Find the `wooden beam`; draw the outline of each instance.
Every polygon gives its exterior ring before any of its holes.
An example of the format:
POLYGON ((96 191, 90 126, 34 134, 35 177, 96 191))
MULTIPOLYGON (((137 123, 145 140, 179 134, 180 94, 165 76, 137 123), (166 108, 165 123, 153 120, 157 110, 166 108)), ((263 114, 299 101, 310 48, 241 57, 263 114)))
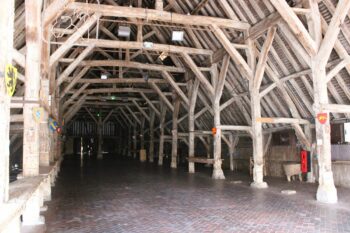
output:
POLYGON ((163 101, 172 113, 174 110, 174 109, 172 105, 164 94, 160 89, 155 83, 150 83, 149 85, 151 86, 156 93, 158 93, 158 94, 163 101))
POLYGON ((55 0, 44 10, 43 15, 43 26, 46 27, 56 19, 63 13, 65 9, 68 4, 75 1, 76 0, 55 0))
MULTIPOLYGON (((153 78, 146 80, 143 78, 107 78, 109 79, 91 78, 87 77, 78 80, 77 83, 83 83, 102 84, 146 84, 151 82, 159 84, 168 84, 168 81, 161 79, 153 78)), ((75 80, 77 76, 72 79, 69 79, 70 83, 74 81, 75 80)))
POLYGON ((299 41, 303 46, 306 51, 307 51, 309 55, 315 55, 317 51, 317 47, 314 40, 313 40, 301 21, 297 16, 290 6, 289 6, 285 0, 270 0, 271 3, 276 9, 280 14, 282 18, 283 18, 299 41))
POLYGON ((153 112, 154 111, 158 116, 160 116, 160 112, 158 110, 146 95, 142 92, 140 92, 140 95, 145 99, 148 104, 152 109, 153 111, 150 112, 153 112))
POLYGON ((254 80, 253 82, 254 88, 260 89, 261 84, 264 74, 269 51, 272 45, 273 40, 276 32, 276 28, 274 27, 268 30, 267 36, 263 46, 260 53, 258 63, 256 69, 254 80))
POLYGON ((216 37, 221 43, 227 52, 231 57, 240 71, 242 71, 245 76, 248 80, 252 78, 253 77, 253 73, 251 69, 247 63, 236 49, 229 40, 224 33, 219 27, 218 25, 213 24, 211 26, 216 37))
MULTIPOLYGON (((85 47, 91 44, 95 44, 99 48, 111 48, 134 49, 141 49, 145 51, 167 52, 171 54, 176 53, 182 53, 184 52, 190 54, 211 56, 213 53, 213 51, 206 49, 200 49, 189 47, 172 45, 164 44, 152 43, 147 45, 143 42, 131 41, 122 41, 112 40, 84 38, 77 40, 72 44, 75 46, 83 46, 85 47)), ((65 44, 68 41, 66 40, 65 44)))
POLYGON ((281 117, 276 118, 264 117, 260 117, 262 118, 258 118, 255 120, 262 123, 277 124, 310 124, 310 122, 309 121, 304 119, 290 118, 279 118, 281 117))
POLYGON ((188 54, 184 53, 182 53, 182 56, 187 64, 191 69, 194 73, 198 79, 203 85, 203 89, 204 88, 208 91, 211 96, 214 96, 214 89, 212 85, 203 74, 199 69, 192 59, 188 54))
MULTIPOLYGON (((186 72, 184 68, 179 67, 169 66, 154 64, 148 64, 136 62, 127 61, 119 60, 87 60, 82 62, 78 63, 79 66, 87 66, 94 67, 98 66, 105 67, 125 67, 138 69, 142 69, 160 71, 166 71, 171 72, 182 73, 186 72)), ((64 59, 61 61, 71 61, 71 59, 64 59)), ((75 63, 76 59, 75 58, 72 64, 75 63)), ((203 68, 203 70, 208 70, 208 68, 203 68)))
POLYGON ((173 94, 173 104, 174 108, 172 122, 172 142, 171 161, 171 168, 177 168, 178 149, 178 123, 177 123, 180 107, 181 102, 179 97, 177 94, 173 94))
POLYGON ((329 24, 328 29, 323 39, 318 53, 317 56, 320 61, 323 65, 326 65, 333 48, 336 40, 337 40, 340 29, 340 27, 343 23, 348 12, 350 8, 350 1, 339 1, 339 2, 334 13, 331 21, 329 24))
MULTIPOLYGON (((50 67, 60 59, 74 44, 77 41, 95 24, 98 20, 100 16, 99 14, 95 14, 90 17, 90 18, 86 20, 84 24, 73 34, 53 53, 50 58, 49 65, 50 67)), ((87 46, 89 46, 94 43, 89 42, 87 46)))
POLYGON ((204 6, 205 8, 205 6, 208 1, 209 0, 201 0, 197 5, 195 9, 191 12, 191 15, 195 15, 199 13, 204 6))
POLYGON ((252 129, 252 127, 251 126, 247 126, 231 125, 220 125, 216 127, 219 128, 224 131, 246 131, 250 132, 252 129))
MULTIPOLYGON (((71 72, 73 72, 76 67, 80 64, 82 60, 86 58, 93 49, 94 47, 94 45, 93 44, 84 49, 85 50, 81 53, 80 53, 78 57, 74 59, 74 62, 73 62, 61 73, 56 82, 56 88, 57 88, 67 79, 71 72)), ((87 72, 87 71, 88 70, 84 71, 87 72)))
POLYGON ((181 98, 187 106, 189 105, 189 101, 187 97, 178 85, 174 80, 172 76, 168 72, 164 71, 162 71, 162 75, 163 77, 172 87, 181 98))
POLYGON ((339 71, 346 67, 346 66, 350 64, 350 56, 348 56, 348 57, 344 59, 340 62, 327 73, 326 82, 328 82, 335 76, 339 73, 339 71))
POLYGON ((70 81, 68 84, 60 94, 60 97, 61 99, 74 87, 79 81, 88 71, 91 68, 89 67, 85 67, 71 80, 70 81))
POLYGON ((65 111, 66 109, 69 105, 70 104, 71 104, 73 100, 79 96, 90 84, 88 83, 86 84, 85 84, 76 91, 74 93, 70 98, 70 99, 65 102, 62 107, 62 111, 65 111))
POLYGON ((128 7, 114 6, 99 4, 73 3, 71 3, 67 6, 67 10, 73 11, 76 10, 99 13, 104 16, 117 17, 131 18, 144 19, 150 21, 158 21, 171 23, 176 24, 190 25, 203 26, 209 26, 215 24, 221 27, 225 27, 240 30, 245 30, 249 29, 250 25, 248 23, 237 20, 234 20, 221 18, 205 16, 200 16, 186 15, 169 12, 158 10, 139 8, 132 8, 128 7))
POLYGON ((149 121, 150 121, 150 118, 146 112, 141 108, 137 102, 138 101, 133 100, 132 101, 137 108, 145 118, 149 121))
POLYGON ((134 111, 133 112, 129 106, 125 106, 125 107, 133 117, 136 122, 140 125, 141 125, 141 121, 140 120, 136 115, 134 111))

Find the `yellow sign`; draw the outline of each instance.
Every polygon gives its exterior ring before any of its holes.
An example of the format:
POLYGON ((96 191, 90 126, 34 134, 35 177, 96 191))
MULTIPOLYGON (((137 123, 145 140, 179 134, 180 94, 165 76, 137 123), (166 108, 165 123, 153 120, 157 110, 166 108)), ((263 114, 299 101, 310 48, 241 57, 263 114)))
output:
POLYGON ((17 74, 18 76, 17 69, 11 64, 7 64, 5 70, 5 78, 7 94, 10 96, 13 96, 14 93, 16 88, 17 78, 17 74))
POLYGON ((41 107, 37 107, 33 108, 33 114, 34 120, 38 123, 42 120, 43 116, 43 111, 45 110, 41 107))

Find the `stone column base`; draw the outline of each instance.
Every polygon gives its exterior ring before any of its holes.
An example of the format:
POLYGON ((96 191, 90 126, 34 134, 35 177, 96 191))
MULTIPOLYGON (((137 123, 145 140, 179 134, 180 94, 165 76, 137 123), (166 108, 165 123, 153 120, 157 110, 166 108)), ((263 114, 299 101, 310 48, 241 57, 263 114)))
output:
POLYGON ((268 188, 268 184, 265 182, 252 182, 250 186, 253 188, 259 189, 263 189, 268 188))
POLYGON ((222 169, 221 168, 217 169, 214 168, 213 171, 212 178, 215 179, 225 179, 225 177, 222 169))
POLYGON ((188 166, 189 170, 189 173, 195 173, 195 164, 193 162, 189 162, 189 168, 188 166))
POLYGON ((320 173, 319 181, 319 185, 317 191, 316 197, 317 201, 330 204, 337 203, 338 199, 337 198, 337 191, 334 185, 333 177, 333 173, 331 172, 324 172, 322 173, 324 174, 320 173))

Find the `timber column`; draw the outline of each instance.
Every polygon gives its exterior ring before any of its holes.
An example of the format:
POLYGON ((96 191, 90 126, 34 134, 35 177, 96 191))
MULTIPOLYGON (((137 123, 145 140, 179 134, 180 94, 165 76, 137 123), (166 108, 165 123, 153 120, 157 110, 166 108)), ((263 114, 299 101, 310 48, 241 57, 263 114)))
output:
POLYGON ((101 113, 100 113, 98 117, 97 129, 98 139, 98 148, 97 159, 101 159, 103 158, 102 151, 102 146, 103 142, 102 131, 103 125, 101 113))
POLYGON ((13 33, 14 23, 15 0, 7 0, 2 3, 2 7, 0 9, 0 48, 2 52, 0 58, 0 126, 0 141, 1 139, 0 148, 0 205, 8 200, 9 194, 9 159, 10 155, 9 150, 10 144, 9 135, 10 113, 10 97, 6 94, 5 74, 5 66, 12 63, 13 33))
POLYGON ((164 149, 164 126, 166 114, 166 108, 165 103, 161 101, 161 109, 160 124, 159 126, 160 128, 159 148, 159 152, 158 165, 161 166, 163 165, 164 149))
POLYGON ((337 191, 334 184, 333 174, 332 170, 331 151, 330 128, 330 123, 329 118, 330 114, 329 111, 321 109, 323 104, 328 104, 328 98, 326 78, 326 71, 325 66, 317 62, 317 59, 313 59, 312 63, 311 61, 314 89, 314 109, 316 118, 319 113, 326 117, 325 121, 321 123, 319 118, 315 120, 316 130, 316 137, 317 149, 319 172, 319 178, 318 180, 319 184, 316 197, 318 201, 329 203, 337 203, 337 191))
POLYGON ((263 142, 262 127, 262 123, 256 120, 256 119, 261 117, 261 110, 259 93, 259 89, 255 88, 250 85, 251 107, 252 126, 253 156, 254 161, 253 176, 253 183, 250 185, 255 188, 266 188, 268 187, 267 183, 263 181, 263 142))
POLYGON ((41 35, 41 1, 25 1, 26 31, 26 45, 27 49, 26 56, 25 89, 25 102, 23 110, 24 121, 23 144, 23 176, 34 176, 39 175, 39 122, 34 119, 33 111, 39 107, 40 74, 41 74, 40 64, 41 58, 41 42, 42 44, 41 35))
POLYGON ((172 147, 171 164, 171 168, 177 168, 178 147, 178 117, 180 106, 180 102, 181 104, 179 97, 175 92, 173 95, 173 103, 174 109, 173 113, 172 126, 172 147))
POLYGON ((150 137, 149 154, 149 162, 153 162, 154 160, 154 127, 155 113, 154 111, 150 111, 150 129, 149 134, 150 132, 150 137))

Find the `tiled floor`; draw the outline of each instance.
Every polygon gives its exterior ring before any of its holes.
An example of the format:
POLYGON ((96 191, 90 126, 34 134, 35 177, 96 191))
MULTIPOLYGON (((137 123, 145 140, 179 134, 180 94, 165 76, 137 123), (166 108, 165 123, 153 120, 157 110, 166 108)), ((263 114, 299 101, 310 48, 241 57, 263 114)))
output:
POLYGON ((271 188, 264 190, 255 190, 249 187, 249 177, 224 171, 227 177, 226 181, 215 181, 210 178, 210 168, 205 168, 193 175, 187 173, 185 168, 174 170, 159 167, 152 164, 143 164, 128 159, 120 160, 106 159, 102 161, 85 161, 84 167, 80 167, 79 161, 68 157, 64 162, 58 179, 52 195, 52 201, 47 203, 49 208, 45 215, 48 232, 133 232, 137 233, 150 232, 260 232, 350 232, 350 189, 338 189, 339 203, 335 205, 328 205, 317 203, 314 198, 317 186, 313 184, 294 182, 288 183, 281 179, 267 179, 271 188), (285 196, 279 193, 283 189, 293 189, 297 191, 297 195, 285 196), (233 180, 242 180, 242 184, 235 184, 233 180))

